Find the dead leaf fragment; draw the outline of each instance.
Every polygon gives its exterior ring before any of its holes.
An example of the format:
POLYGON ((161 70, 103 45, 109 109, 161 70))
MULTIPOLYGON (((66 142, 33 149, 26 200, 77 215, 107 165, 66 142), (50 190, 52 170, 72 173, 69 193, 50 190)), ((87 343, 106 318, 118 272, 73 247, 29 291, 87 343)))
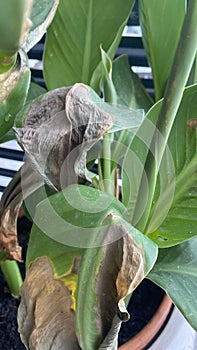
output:
POLYGON ((18 312, 18 321, 21 338, 27 349, 34 350, 80 350, 75 333, 74 324, 74 313, 72 309, 72 299, 69 291, 65 285, 61 281, 54 278, 54 272, 51 263, 47 257, 42 257, 34 261, 31 265, 24 283, 21 289, 21 301, 18 312))
POLYGON ((73 183, 78 183, 78 177, 88 179, 88 173, 86 167, 86 158, 87 152, 98 140, 103 135, 108 131, 112 124, 112 117, 107 113, 99 109, 98 105, 92 101, 88 87, 83 84, 76 84, 72 87, 64 87, 49 92, 34 102, 27 113, 23 128, 16 128, 15 131, 21 144, 25 151, 27 156, 31 163, 33 168, 43 177, 44 181, 54 188, 59 190, 73 183))
POLYGON ((24 198, 30 194, 37 188, 41 185, 41 181, 37 174, 33 171, 27 161, 17 173, 11 181, 5 190, 1 199, 0 204, 0 251, 6 249, 7 254, 7 258, 13 260, 21 261, 21 248, 18 244, 17 235, 17 221, 20 208, 22 204, 24 198), (22 181, 21 178, 21 172, 22 174, 22 181))
POLYGON ((130 317, 126 309, 124 298, 128 295, 132 293, 137 286, 143 279, 145 275, 144 268, 143 250, 134 240, 124 225, 119 223, 115 216, 111 216, 114 218, 114 222, 110 226, 105 239, 107 243, 109 240, 108 236, 122 237, 112 243, 104 245, 102 248, 103 252, 103 257, 96 280, 97 310, 97 318, 96 322, 97 328, 100 332, 104 340, 99 349, 117 349, 117 340, 118 334, 122 321, 126 321, 130 317))

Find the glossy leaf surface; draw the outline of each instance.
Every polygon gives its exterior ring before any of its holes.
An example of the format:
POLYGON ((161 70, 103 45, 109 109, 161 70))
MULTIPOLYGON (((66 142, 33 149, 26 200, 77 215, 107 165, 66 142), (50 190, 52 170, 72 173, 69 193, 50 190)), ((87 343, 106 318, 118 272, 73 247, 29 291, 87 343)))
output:
POLYGON ((161 249, 159 255, 158 259, 152 271, 148 276, 151 280, 163 288, 168 294, 172 300, 182 313, 194 329, 197 330, 197 305, 196 300, 197 278, 197 257, 196 253, 197 247, 197 238, 193 238, 187 242, 185 242, 178 246, 165 249, 161 249))

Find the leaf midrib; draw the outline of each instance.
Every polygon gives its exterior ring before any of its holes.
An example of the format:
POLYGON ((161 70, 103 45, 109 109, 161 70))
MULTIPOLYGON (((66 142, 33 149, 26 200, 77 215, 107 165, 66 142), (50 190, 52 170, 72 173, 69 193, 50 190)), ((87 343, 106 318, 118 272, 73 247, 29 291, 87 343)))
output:
POLYGON ((89 82, 89 70, 91 59, 91 51, 92 33, 92 24, 93 6, 93 0, 90 0, 89 3, 87 17, 86 30, 85 35, 86 41, 85 39, 84 53, 83 58, 82 69, 81 78, 83 83, 88 84, 89 82))

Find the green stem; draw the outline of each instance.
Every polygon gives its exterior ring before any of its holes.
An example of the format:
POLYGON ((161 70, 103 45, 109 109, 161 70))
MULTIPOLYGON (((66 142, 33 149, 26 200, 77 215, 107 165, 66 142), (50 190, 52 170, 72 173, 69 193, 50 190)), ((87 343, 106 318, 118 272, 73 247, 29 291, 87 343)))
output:
POLYGON ((99 158, 98 161, 98 169, 99 185, 99 189, 104 192, 105 192, 105 190, 103 182, 102 166, 101 164, 102 160, 102 159, 99 158))
POLYGON ((113 140, 113 134, 105 134, 103 138, 103 176, 105 192, 109 193, 110 194, 114 194, 114 188, 113 184, 111 180, 111 171, 112 173, 111 164, 111 144, 113 140))
POLYGON ((9 288, 12 295, 16 297, 19 297, 20 293, 20 288, 23 282, 19 268, 17 263, 18 262, 14 261, 7 260, 3 262, 2 261, 0 266, 9 288))
MULTIPOLYGON (((150 149, 155 151, 157 155, 157 163, 151 153, 149 152, 145 166, 145 173, 149 180, 149 190, 147 206, 137 226, 138 229, 145 231, 150 214, 156 185, 159 168, 168 140, 177 112, 183 96, 184 89, 189 77, 195 57, 197 49, 197 27, 196 23, 197 13, 197 0, 190 0, 189 2, 188 11, 185 17, 177 49, 167 84, 161 109, 158 118, 157 129, 155 132, 150 149), (158 137, 158 130, 163 137, 158 137)), ((141 188, 138 195, 136 210, 138 214, 141 204, 141 198, 143 198, 142 187, 141 188)))
POLYGON ((158 120, 158 128, 163 135, 165 135, 165 142, 161 151, 161 159, 168 140, 169 135, 181 101, 182 99, 183 93, 189 77, 197 51, 197 24, 196 20, 197 16, 197 0, 190 0, 189 3, 188 11, 186 15, 181 33, 179 42, 173 63, 171 71, 166 88, 164 96, 164 100, 161 109, 158 120))

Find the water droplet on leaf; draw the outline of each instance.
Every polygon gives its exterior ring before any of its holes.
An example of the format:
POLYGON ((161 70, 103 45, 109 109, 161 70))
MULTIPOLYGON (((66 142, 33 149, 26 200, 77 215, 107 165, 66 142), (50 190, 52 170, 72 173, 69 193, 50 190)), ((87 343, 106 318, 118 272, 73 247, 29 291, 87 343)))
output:
POLYGON ((4 117, 5 122, 9 122, 12 117, 12 116, 9 112, 9 114, 5 116, 5 119, 4 117))

